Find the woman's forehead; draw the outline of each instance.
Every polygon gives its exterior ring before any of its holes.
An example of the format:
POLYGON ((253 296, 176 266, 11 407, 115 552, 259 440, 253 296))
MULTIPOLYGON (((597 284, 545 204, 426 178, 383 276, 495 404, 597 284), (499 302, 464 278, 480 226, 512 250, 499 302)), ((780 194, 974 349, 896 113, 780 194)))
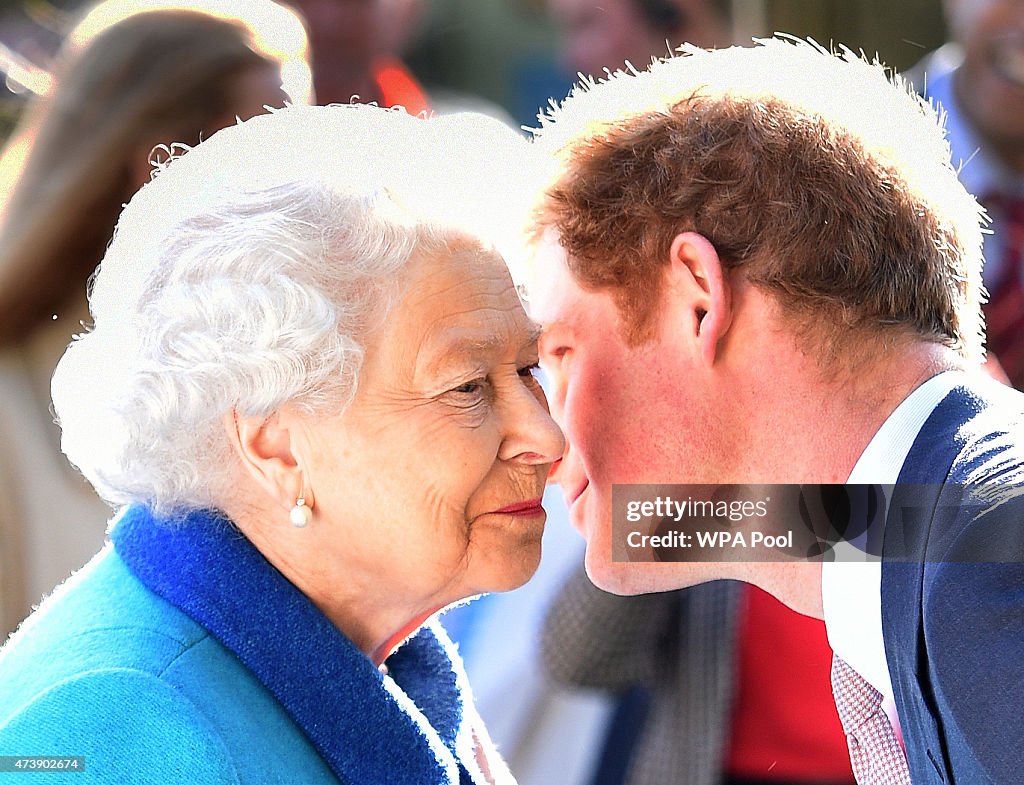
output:
POLYGON ((537 326, 527 317, 510 276, 501 258, 492 251, 474 249, 419 257, 410 263, 405 295, 395 308, 378 343, 382 353, 390 353, 389 342, 395 344, 396 357, 417 374, 437 374, 448 366, 472 360, 486 361, 516 355, 535 347, 538 334, 537 326))

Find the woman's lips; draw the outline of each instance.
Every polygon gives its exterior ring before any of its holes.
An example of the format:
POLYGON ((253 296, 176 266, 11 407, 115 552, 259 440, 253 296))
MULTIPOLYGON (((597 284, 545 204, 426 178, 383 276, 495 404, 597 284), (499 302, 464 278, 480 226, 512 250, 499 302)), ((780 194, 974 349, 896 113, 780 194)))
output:
POLYGON ((522 516, 529 516, 544 512, 542 505, 542 499, 540 497, 533 499, 513 504, 493 511, 497 514, 504 514, 522 516))

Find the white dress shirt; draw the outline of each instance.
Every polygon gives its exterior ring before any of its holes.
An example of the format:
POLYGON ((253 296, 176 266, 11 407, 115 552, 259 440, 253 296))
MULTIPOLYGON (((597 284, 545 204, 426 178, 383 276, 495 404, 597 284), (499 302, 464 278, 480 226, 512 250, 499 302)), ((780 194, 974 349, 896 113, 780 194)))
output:
MULTIPOLYGON (((884 648, 881 615, 881 559, 865 554, 854 546, 836 548, 837 560, 822 565, 822 597, 827 636, 834 653, 844 660, 884 696, 887 704, 891 705, 893 694, 884 648)), ((888 417, 868 444, 855 465, 847 482, 851 484, 876 484, 890 487, 895 485, 910 448, 931 413, 953 388, 964 380, 965 372, 948 371, 934 376, 915 389, 888 417)))

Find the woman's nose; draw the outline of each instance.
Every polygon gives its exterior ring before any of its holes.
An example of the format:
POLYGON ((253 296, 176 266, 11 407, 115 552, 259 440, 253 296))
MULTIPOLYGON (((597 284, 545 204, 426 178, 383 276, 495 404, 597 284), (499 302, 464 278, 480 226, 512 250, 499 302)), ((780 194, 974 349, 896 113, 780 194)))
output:
POLYGON ((519 403, 508 411, 507 433, 499 455, 503 460, 516 460, 532 464, 551 464, 560 459, 565 451, 566 442, 563 433, 548 411, 547 403, 542 394, 538 396, 524 388, 518 397, 519 403))

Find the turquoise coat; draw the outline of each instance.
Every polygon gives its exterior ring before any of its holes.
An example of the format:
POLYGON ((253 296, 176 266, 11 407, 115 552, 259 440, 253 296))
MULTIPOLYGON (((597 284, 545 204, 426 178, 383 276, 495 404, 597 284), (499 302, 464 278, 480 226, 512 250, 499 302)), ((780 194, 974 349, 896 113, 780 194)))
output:
POLYGON ((144 508, 130 508, 112 530, 112 544, 62 586, 23 625, 0 652, 0 755, 85 757, 85 773, 18 773, 16 783, 126 783, 464 783, 484 781, 473 758, 471 726, 474 717, 464 675, 440 626, 428 625, 388 660, 389 675, 384 675, 224 519, 209 513, 193 513, 182 525, 154 520, 144 508))

